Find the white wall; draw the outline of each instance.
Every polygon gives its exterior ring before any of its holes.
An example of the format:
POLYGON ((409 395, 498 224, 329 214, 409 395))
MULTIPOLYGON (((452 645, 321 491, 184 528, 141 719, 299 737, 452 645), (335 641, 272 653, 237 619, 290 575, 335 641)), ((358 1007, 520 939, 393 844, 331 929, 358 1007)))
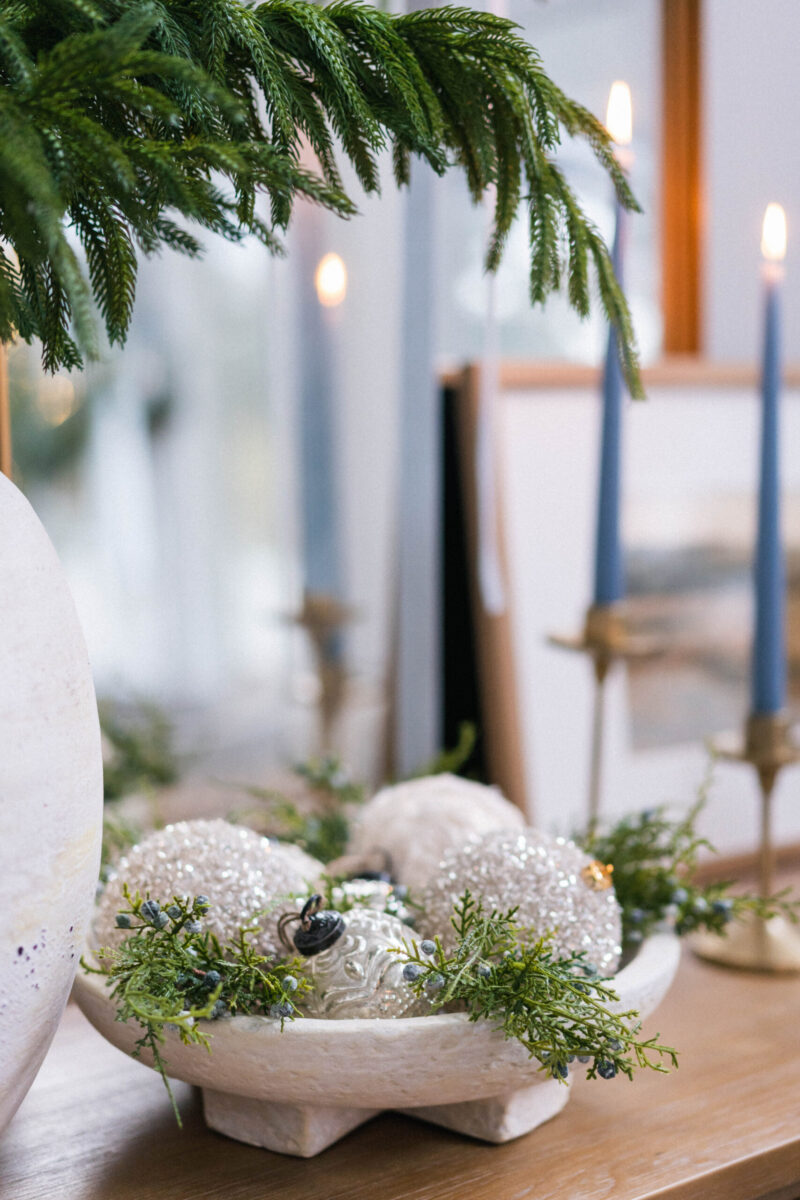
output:
POLYGON ((786 207, 789 238, 785 311, 785 345, 788 358, 800 360, 800 71, 796 62, 800 40, 800 4, 795 0, 704 0, 704 131, 707 202, 705 218, 705 349, 710 358, 754 361, 758 354, 761 321, 759 276, 761 223, 767 202, 776 201, 786 207))
MULTIPOLYGON (((568 390, 509 391, 501 400, 500 443, 509 556, 512 624, 527 783, 533 820, 543 828, 567 834, 586 825, 593 681, 586 657, 548 645, 548 634, 578 634, 590 595, 599 407, 596 392, 568 390)), ((647 403, 628 406, 623 452, 624 489, 623 526, 626 544, 662 548, 709 544, 718 535, 748 547, 754 534, 754 512, 746 499, 756 488, 758 400, 746 390, 697 388, 652 388, 647 403)), ((602 813, 615 816, 664 803, 687 807, 694 799, 709 764, 703 738, 727 731, 707 724, 691 738, 659 746, 636 746, 626 668, 616 668, 607 683, 607 735, 602 794, 602 813)), ((754 772, 748 767, 719 764, 702 830, 721 851, 739 851, 753 846, 758 825, 758 796, 754 772)), ((800 446, 800 395, 786 395, 784 461, 787 528, 800 529, 800 458, 788 448, 800 446)), ((788 842, 800 837, 800 810, 796 802, 800 771, 785 771, 776 788, 775 837, 788 842)), ((669 709, 670 672, 664 668, 658 706, 669 709)), ((742 712, 730 711, 733 731, 744 720, 746 699, 734 682, 731 691, 742 700, 742 712)), ((749 613, 740 626, 743 638, 748 637, 749 613)), ((734 660, 739 651, 722 638, 734 660)))

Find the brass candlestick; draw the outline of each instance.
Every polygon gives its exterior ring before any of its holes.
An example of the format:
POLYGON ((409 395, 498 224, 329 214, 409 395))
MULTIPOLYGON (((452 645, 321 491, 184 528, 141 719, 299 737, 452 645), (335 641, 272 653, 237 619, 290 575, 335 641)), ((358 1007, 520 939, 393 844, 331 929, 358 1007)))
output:
POLYGON ((353 619, 353 611, 330 594, 305 591, 303 599, 303 606, 293 620, 307 631, 311 642, 320 688, 318 707, 320 722, 320 748, 323 753, 333 750, 333 736, 341 711, 348 677, 341 646, 341 635, 345 628, 353 619))
POLYGON ((623 604, 592 605, 588 608, 583 631, 579 636, 550 635, 548 640, 553 646, 588 654, 592 660, 595 680, 588 801, 588 832, 594 833, 599 815, 605 720, 605 683, 611 668, 617 660, 629 661, 650 658, 662 651, 662 643, 650 636, 632 633, 626 623, 623 604))
MULTIPOLYGON (((759 894, 764 901, 773 894, 774 854, 771 832, 771 803, 775 783, 781 768, 800 763, 800 747, 793 739, 789 720, 784 712, 749 715, 745 727, 744 738, 725 734, 711 742, 715 753, 724 760, 751 764, 757 772, 762 799, 759 863, 759 894)), ((729 966, 769 972, 788 972, 800 970, 800 933, 780 915, 768 919, 749 913, 724 936, 705 933, 693 935, 691 945, 697 954, 706 959, 729 966)))

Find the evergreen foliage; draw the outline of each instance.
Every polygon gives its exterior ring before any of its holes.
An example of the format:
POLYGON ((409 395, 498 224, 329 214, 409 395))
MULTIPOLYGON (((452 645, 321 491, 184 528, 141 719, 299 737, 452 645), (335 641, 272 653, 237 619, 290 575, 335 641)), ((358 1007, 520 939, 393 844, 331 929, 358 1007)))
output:
POLYGON ((542 1070, 559 1081, 566 1080, 571 1062, 587 1063, 586 1078, 611 1078, 621 1073, 631 1078, 636 1067, 665 1071, 662 1058, 677 1068, 677 1052, 659 1042, 659 1035, 640 1040, 641 1023, 635 1010, 615 1011, 620 997, 581 952, 557 959, 552 953, 551 936, 530 937, 516 920, 517 910, 487 912, 466 890, 455 905, 451 922, 459 940, 451 954, 445 952, 440 941, 405 944, 399 952, 406 961, 405 975, 415 993, 429 997, 434 1010, 466 1009, 471 1021, 488 1020, 508 1038, 514 1038, 542 1063, 542 1070))
POLYGON ((146 701, 125 704, 107 699, 98 701, 98 707, 101 730, 106 742, 104 750, 104 801, 109 802, 139 791, 150 792, 176 782, 179 777, 179 766, 173 743, 173 729, 170 720, 158 705, 146 701))
MULTIPOLYGON (((548 936, 530 940, 516 920, 516 910, 489 913, 466 892, 455 905, 452 922, 458 936, 457 948, 447 956, 439 939, 393 948, 404 961, 404 977, 413 991, 430 999, 432 1011, 466 1010, 471 1021, 488 1020, 508 1038, 516 1038, 547 1074, 563 1083, 573 1060, 587 1066, 587 1078, 632 1077, 636 1067, 665 1072, 664 1060, 677 1067, 677 1051, 660 1043, 659 1035, 640 1039, 641 1025, 635 1010, 619 1011, 618 995, 581 953, 554 959, 548 936)), ((257 927, 243 927, 231 944, 224 947, 201 925, 210 907, 206 897, 174 897, 168 906, 122 887, 128 905, 117 916, 118 927, 127 931, 118 948, 98 950, 100 968, 84 958, 80 963, 86 973, 105 974, 118 1021, 136 1023, 142 1030, 133 1055, 148 1051, 168 1090, 179 1125, 180 1117, 169 1084, 163 1049, 168 1028, 176 1031, 182 1042, 211 1049, 209 1022, 228 1016, 254 1014, 285 1022, 302 1016, 302 999, 313 987, 299 958, 277 963, 255 952, 249 940, 257 927)))
POLYGON ((345 853, 350 834, 351 814, 365 799, 365 787, 352 781, 339 758, 330 754, 295 765, 293 773, 309 785, 311 796, 298 804, 280 791, 251 785, 243 789, 254 799, 262 803, 263 808, 234 812, 229 819, 246 824, 264 833, 293 843, 321 862, 327 864, 345 853))
POLYGON ((468 777, 468 765, 474 753, 478 740, 478 730, 472 722, 464 721, 459 724, 458 741, 454 746, 441 749, 433 759, 414 772, 412 778, 418 778, 440 774, 453 774, 468 777))
POLYGON ((83 958, 80 963, 87 973, 107 974, 111 996, 117 1003, 117 1020, 137 1023, 143 1031, 133 1054, 138 1057, 144 1049, 149 1051, 166 1087, 179 1125, 180 1118, 166 1073, 167 1063, 162 1052, 167 1028, 176 1030, 184 1044, 197 1044, 209 1049, 209 1033, 199 1022, 242 1013, 260 1014, 281 1021, 296 1017, 295 1000, 310 989, 307 980, 300 975, 300 960, 277 963, 257 953, 250 941, 258 926, 241 928, 232 944, 224 946, 201 925, 210 907, 205 897, 175 897, 166 905, 155 899, 131 894, 126 884, 122 891, 129 905, 118 913, 117 926, 130 931, 117 949, 101 948, 97 954, 102 970, 83 958))
POLYGON ((696 876, 701 850, 713 851, 714 847, 697 833, 697 820, 705 804, 711 778, 709 774, 696 802, 686 814, 676 819, 670 817, 663 806, 624 817, 606 831, 588 833, 581 841, 586 851, 602 862, 613 864, 613 884, 622 912, 623 943, 630 950, 657 929, 666 926, 673 927, 679 936, 701 930, 723 935, 729 923, 751 913, 766 919, 779 914, 794 922, 798 921, 800 901, 792 899, 789 887, 767 898, 732 890, 731 881, 699 882, 696 876))
POLYGON ((191 225, 237 240, 251 234, 275 252, 297 195, 306 195, 346 217, 356 210, 342 186, 334 149, 338 143, 367 193, 379 189, 377 155, 390 147, 397 184, 408 183, 411 156, 420 156, 440 174, 452 165, 464 171, 475 201, 495 187, 495 223, 486 266, 496 268, 516 210, 527 204, 530 227, 532 302, 539 303, 565 280, 570 303, 583 316, 589 311, 592 275, 604 309, 618 329, 621 359, 634 396, 641 393, 632 327, 606 248, 553 159, 562 134, 586 139, 626 207, 636 206, 601 123, 549 80, 535 51, 506 19, 464 8, 448 7, 395 16, 353 0, 338 0, 324 8, 303 0, 147 0, 8 0, 0 14, 0 340, 40 338, 46 368, 77 366, 98 348, 91 301, 97 302, 111 342, 123 343, 133 308, 138 255, 169 247, 193 256, 201 250, 191 225), (318 170, 300 165, 302 143, 312 149, 318 170), (263 192, 269 199, 269 218, 259 216, 256 201, 263 192), (83 247, 89 279, 84 274, 75 240, 83 247))

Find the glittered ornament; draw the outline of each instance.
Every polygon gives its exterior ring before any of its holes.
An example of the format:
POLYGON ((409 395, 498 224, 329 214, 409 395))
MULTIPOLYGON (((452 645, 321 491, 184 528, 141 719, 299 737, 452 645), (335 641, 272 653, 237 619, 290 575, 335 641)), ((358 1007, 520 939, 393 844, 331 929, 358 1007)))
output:
POLYGON ((523 829, 525 821, 521 811, 504 798, 497 789, 447 774, 420 778, 384 789, 359 810, 348 850, 359 855, 381 850, 390 864, 394 878, 416 890, 424 886, 448 849, 460 845, 471 835, 479 836, 494 831, 523 829))
POLYGON ((297 873, 304 880, 305 886, 303 890, 306 894, 316 886, 323 875, 327 873, 325 865, 297 845, 271 837, 268 839, 270 846, 277 850, 280 855, 297 873))
POLYGON ((306 1016, 326 1019, 411 1017, 430 1013, 430 1004, 425 998, 416 996, 403 976, 404 962, 392 949, 411 942, 415 933, 394 916, 367 908, 354 908, 345 913, 311 910, 320 897, 313 897, 303 911, 301 922, 293 937, 294 946, 304 959, 304 970, 314 989, 299 1001, 306 1016))
POLYGON ((128 906, 121 889, 126 882, 132 894, 137 891, 167 904, 174 895, 193 897, 202 895, 208 898, 209 908, 202 925, 215 934, 223 945, 233 940, 241 927, 257 924, 262 931, 252 937, 252 943, 261 954, 282 958, 285 952, 278 937, 277 922, 284 911, 296 909, 296 896, 308 895, 308 874, 318 878, 325 868, 307 855, 299 862, 295 848, 269 840, 244 827, 219 820, 191 820, 174 824, 147 836, 120 860, 114 876, 101 896, 93 924, 94 941, 97 946, 117 946, 126 932, 116 927, 116 913, 128 906))
POLYGON ((536 936, 553 932, 553 951, 560 958, 579 951, 604 975, 612 975, 618 965, 621 951, 621 914, 611 881, 611 873, 572 842, 528 828, 516 834, 492 833, 447 853, 439 870, 430 880, 421 897, 423 910, 416 924, 421 935, 431 937, 439 935, 446 949, 454 947, 456 936, 450 921, 454 905, 467 889, 476 900, 481 899, 485 910, 507 911, 517 906, 516 921, 536 936))

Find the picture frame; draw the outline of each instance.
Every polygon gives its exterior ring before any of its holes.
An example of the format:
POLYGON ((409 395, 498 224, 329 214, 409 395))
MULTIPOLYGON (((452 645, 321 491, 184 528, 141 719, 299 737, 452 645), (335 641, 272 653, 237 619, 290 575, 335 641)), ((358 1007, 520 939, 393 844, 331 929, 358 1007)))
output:
MULTIPOLYGON (((759 425, 758 378, 754 368, 676 360, 646 370, 647 402, 628 405, 625 413, 623 530, 632 593, 626 603, 631 623, 664 644, 660 656, 632 666, 617 664, 608 679, 601 812, 611 816, 665 803, 689 806, 710 771, 709 741, 714 734, 742 727, 747 712, 751 610, 750 564, 755 528, 759 425)), ((487 773, 540 827, 566 834, 586 826, 593 683, 591 662, 548 643, 550 634, 577 634, 582 628, 590 596, 600 409, 600 375, 590 368, 507 362, 500 366, 494 416, 497 542, 508 597, 504 612, 487 612, 477 578, 478 540, 475 458, 482 369, 474 363, 448 381, 458 438, 476 665, 487 773)), ((783 398, 783 495, 789 584, 787 610, 790 699, 800 700, 800 455, 800 367, 787 370, 783 398)), ((759 792, 750 767, 718 764, 701 828, 722 853, 742 853, 756 844, 759 792)), ((775 842, 786 845, 800 841, 800 807, 792 803, 800 775, 787 770, 777 786, 775 842)))

